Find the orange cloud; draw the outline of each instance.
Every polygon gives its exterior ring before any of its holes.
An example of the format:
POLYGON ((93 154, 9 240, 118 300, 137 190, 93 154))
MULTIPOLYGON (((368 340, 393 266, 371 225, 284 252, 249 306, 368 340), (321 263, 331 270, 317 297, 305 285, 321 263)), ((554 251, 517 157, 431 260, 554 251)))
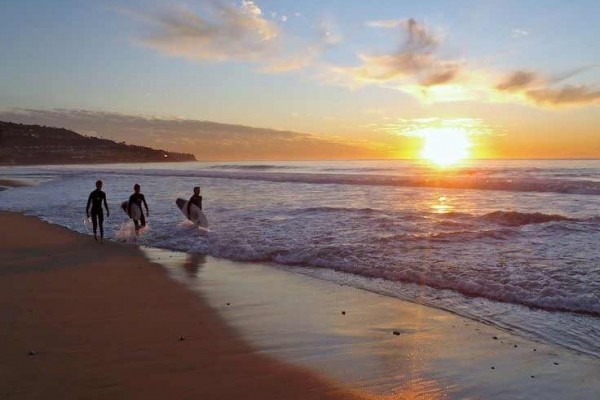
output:
POLYGON ((353 88, 374 84, 402 91, 416 97, 424 103, 475 100, 489 102, 506 102, 545 106, 589 105, 599 103, 600 92, 584 85, 568 85, 561 87, 554 86, 559 82, 596 66, 578 68, 551 79, 536 71, 518 70, 510 73, 499 79, 498 73, 487 69, 470 66, 466 62, 454 59, 445 59, 438 56, 437 52, 442 42, 439 36, 429 27, 411 18, 402 20, 380 20, 367 22, 365 26, 381 29, 399 29, 403 36, 403 41, 397 51, 387 54, 359 54, 360 66, 328 66, 320 76, 323 80, 353 88))
POLYGON ((589 87, 581 85, 577 86, 567 85, 560 88, 545 88, 530 90, 526 92, 527 96, 535 102, 540 104, 544 104, 557 106, 562 105, 575 105, 600 104, 600 90, 591 90, 589 87))
POLYGON ((501 82, 495 87, 501 91, 510 91, 522 89, 527 87, 540 79, 537 73, 530 71, 515 71, 509 75, 501 82))
POLYGON ((590 87, 583 85, 565 85, 561 87, 552 87, 556 83, 562 81, 590 68, 586 67, 571 71, 551 80, 544 78, 538 73, 531 71, 516 71, 510 74, 501 82, 495 87, 499 91, 504 91, 519 94, 531 102, 539 105, 552 106, 575 105, 583 105, 596 104, 600 102, 600 91, 591 89, 590 87))

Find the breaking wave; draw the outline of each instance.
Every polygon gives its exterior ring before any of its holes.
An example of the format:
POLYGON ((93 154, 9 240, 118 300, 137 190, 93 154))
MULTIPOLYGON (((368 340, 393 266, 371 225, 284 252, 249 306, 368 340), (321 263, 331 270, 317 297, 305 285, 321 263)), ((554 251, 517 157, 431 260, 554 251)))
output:
POLYGON ((495 211, 479 217, 481 220, 507 226, 521 226, 531 224, 538 224, 559 221, 573 221, 576 219, 554 214, 546 214, 537 212, 533 213, 525 213, 513 211, 495 211))
POLYGON ((591 180, 569 180, 550 178, 543 179, 490 177, 455 175, 389 175, 343 174, 290 172, 273 172, 269 170, 287 169, 291 167, 267 165, 235 165, 228 167, 219 165, 218 169, 229 169, 233 171, 223 171, 207 169, 201 169, 193 172, 152 170, 119 172, 120 171, 110 171, 115 174, 136 175, 145 175, 149 174, 161 176, 207 178, 220 178, 224 179, 317 184, 328 184, 407 187, 421 187, 459 189, 494 190, 520 192, 561 193, 566 194, 600 195, 600 182, 591 180))

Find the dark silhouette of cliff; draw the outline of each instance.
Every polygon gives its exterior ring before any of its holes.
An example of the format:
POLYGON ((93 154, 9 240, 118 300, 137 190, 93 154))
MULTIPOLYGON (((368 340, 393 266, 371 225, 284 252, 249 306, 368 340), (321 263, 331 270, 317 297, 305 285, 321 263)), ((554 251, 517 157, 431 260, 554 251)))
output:
POLYGON ((62 128, 56 128, 37 125, 20 124, 0 121, 0 165, 64 164, 113 163, 195 161, 193 154, 177 153, 140 146, 114 142, 115 141, 100 138, 83 136, 75 132, 62 128))

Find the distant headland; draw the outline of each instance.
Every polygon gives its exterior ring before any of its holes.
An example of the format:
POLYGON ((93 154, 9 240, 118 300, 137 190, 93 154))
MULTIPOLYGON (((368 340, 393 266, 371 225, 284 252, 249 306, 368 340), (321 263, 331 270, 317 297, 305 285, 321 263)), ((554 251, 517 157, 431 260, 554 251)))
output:
POLYGON ((141 146, 127 144, 123 142, 119 143, 111 140, 81 135, 71 130, 37 125, 29 125, 0 121, 0 165, 29 165, 52 164, 90 164, 113 163, 156 162, 173 162, 196 161, 195 155, 167 151, 141 146))

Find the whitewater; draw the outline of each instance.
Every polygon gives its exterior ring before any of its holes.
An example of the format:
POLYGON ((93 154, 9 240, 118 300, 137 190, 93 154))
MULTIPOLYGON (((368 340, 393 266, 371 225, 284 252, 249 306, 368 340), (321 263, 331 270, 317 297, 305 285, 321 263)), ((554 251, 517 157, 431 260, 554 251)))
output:
POLYGON ((600 160, 542 161, 478 161, 451 168, 439 168, 417 162, 403 161, 174 163, 129 165, 2 167, 0 176, 27 181, 34 185, 0 191, 0 208, 36 216, 80 232, 89 233, 84 220, 86 199, 96 180, 102 178, 112 216, 106 220, 106 237, 112 240, 133 241, 132 224, 117 205, 128 197, 134 184, 139 182, 150 206, 149 226, 138 242, 142 245, 244 261, 267 263, 294 273, 300 273, 443 309, 482 321, 533 339, 559 345, 600 358, 600 160), (183 219, 174 202, 177 197, 188 198, 195 186, 202 186, 203 203, 211 230, 205 233, 183 219))

